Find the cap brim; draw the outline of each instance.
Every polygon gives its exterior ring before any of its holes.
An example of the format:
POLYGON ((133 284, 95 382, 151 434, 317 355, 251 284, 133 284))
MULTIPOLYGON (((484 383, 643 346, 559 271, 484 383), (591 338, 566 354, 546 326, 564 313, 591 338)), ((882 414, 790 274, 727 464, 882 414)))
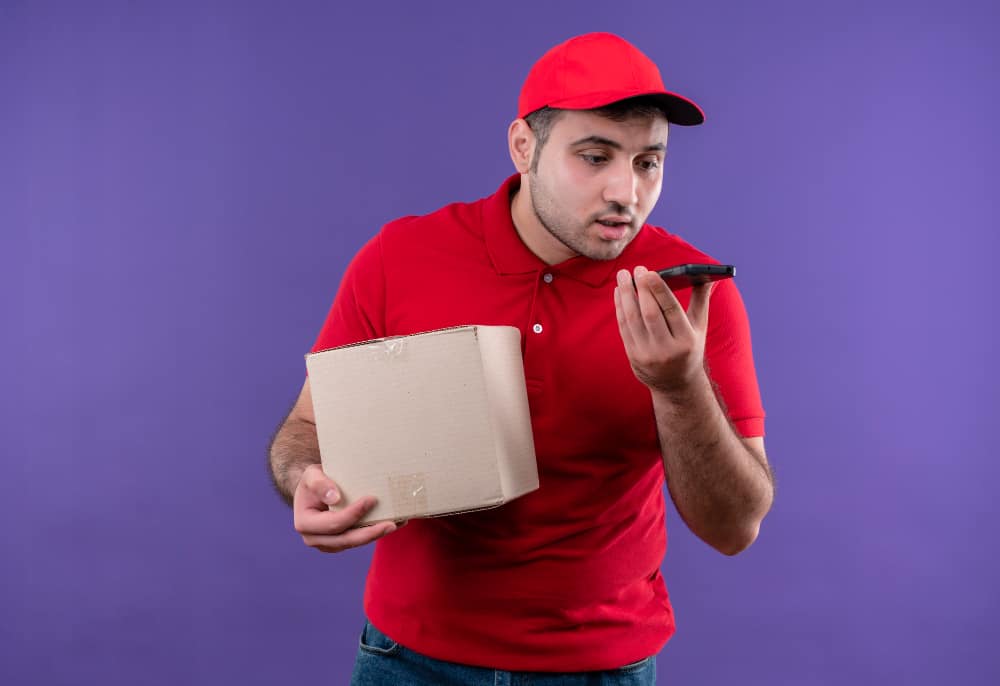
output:
POLYGON ((657 92, 602 93, 579 96, 549 103, 550 107, 561 109, 580 110, 596 109, 634 98, 642 98, 656 104, 664 113, 669 123, 685 126, 701 125, 705 120, 705 114, 696 103, 678 94, 666 91, 655 91, 657 92))
POLYGON ((705 120, 705 114, 698 105, 692 101, 675 93, 666 92, 650 94, 646 96, 658 102, 665 114, 668 122, 684 126, 701 125, 705 120))

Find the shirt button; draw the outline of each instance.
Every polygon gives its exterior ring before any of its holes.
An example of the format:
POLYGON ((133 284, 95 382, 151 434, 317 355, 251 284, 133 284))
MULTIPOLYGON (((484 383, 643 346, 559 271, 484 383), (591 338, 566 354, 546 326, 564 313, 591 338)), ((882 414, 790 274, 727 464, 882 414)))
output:
POLYGON ((554 277, 551 273, 548 273, 544 274, 543 279, 545 283, 552 283, 554 277))
POLYGON ((543 330, 543 328, 541 324, 536 323, 532 328, 533 332, 537 334, 540 334, 543 330))

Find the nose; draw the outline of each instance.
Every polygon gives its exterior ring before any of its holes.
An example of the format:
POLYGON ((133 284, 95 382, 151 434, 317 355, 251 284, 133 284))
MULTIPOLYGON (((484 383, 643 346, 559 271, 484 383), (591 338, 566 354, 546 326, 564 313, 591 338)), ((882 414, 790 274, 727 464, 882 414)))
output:
POLYGON ((617 164, 607 180, 603 199, 609 204, 614 203, 626 208, 635 208, 638 202, 637 188, 638 178, 635 170, 629 162, 625 164, 617 164))

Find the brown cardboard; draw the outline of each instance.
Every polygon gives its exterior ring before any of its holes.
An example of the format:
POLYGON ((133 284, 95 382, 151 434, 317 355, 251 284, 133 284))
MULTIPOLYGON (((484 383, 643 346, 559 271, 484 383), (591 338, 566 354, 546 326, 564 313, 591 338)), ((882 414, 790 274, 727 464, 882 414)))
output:
POLYGON ((340 508, 363 496, 375 495, 379 503, 358 525, 447 514, 498 506, 539 487, 520 345, 520 332, 514 327, 476 325, 453 328, 336 348, 306 355, 323 469, 339 485, 343 498, 340 508))

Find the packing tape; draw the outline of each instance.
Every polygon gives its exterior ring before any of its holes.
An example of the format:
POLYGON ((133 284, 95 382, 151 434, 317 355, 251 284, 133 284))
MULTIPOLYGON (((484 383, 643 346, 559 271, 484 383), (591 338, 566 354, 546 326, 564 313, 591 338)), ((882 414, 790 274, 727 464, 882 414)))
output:
POLYGON ((426 486, 426 473, 416 473, 414 474, 390 475, 388 479, 390 496, 392 501, 393 512, 400 517, 408 517, 427 512, 428 508, 428 494, 426 486))
POLYGON ((389 338, 382 341, 378 344, 372 344, 369 349, 372 357, 376 359, 391 359, 399 357, 403 352, 405 345, 405 339, 401 337, 389 338))

